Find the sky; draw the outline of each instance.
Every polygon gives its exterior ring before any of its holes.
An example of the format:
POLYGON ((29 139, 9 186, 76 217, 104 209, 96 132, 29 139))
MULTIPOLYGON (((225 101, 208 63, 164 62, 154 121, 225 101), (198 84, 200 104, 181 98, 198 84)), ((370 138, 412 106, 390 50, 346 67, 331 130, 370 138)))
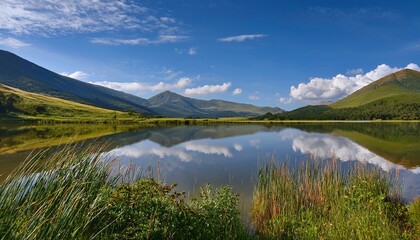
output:
POLYGON ((146 98, 168 90, 190 97, 202 99, 220 99, 263 106, 275 106, 288 110, 311 104, 317 104, 335 101, 388 74, 406 68, 420 70, 420 1, 400 0, 303 1, 191 0, 148 0, 144 1, 132 0, 0 0, 0 49, 7 50, 48 69, 83 81, 108 87, 146 98))

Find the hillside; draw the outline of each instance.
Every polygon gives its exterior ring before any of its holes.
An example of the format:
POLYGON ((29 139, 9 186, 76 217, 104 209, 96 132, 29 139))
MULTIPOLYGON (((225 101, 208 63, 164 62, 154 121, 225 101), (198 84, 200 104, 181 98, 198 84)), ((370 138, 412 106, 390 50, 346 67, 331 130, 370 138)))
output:
POLYGON ((368 85, 348 96, 336 102, 329 105, 306 106, 283 114, 267 114, 256 119, 283 120, 362 120, 385 119, 420 120, 420 72, 405 69, 380 79, 368 85))
POLYGON ((12 53, 6 51, 0 50, 0 83, 29 92, 38 93, 89 105, 115 110, 126 111, 130 110, 141 113, 145 115, 153 115, 154 113, 144 106, 146 103, 145 99, 118 91, 69 78, 53 72, 26 60, 12 53))
POLYGON ((66 100, 40 94, 27 92, 19 89, 0 84, 0 120, 4 121, 14 119, 19 120, 41 120, 48 121, 97 122, 114 121, 133 118, 134 115, 117 111, 100 108, 66 100))
POLYGON ((345 108, 356 107, 364 105, 377 100, 384 99, 390 97, 399 96, 403 98, 407 95, 420 94, 420 72, 408 69, 405 69, 400 71, 386 76, 362 88, 350 95, 334 103, 330 104, 331 107, 336 108, 345 108))
POLYGON ((166 115, 178 117, 221 117, 244 116, 255 116, 270 112, 279 113, 284 111, 280 108, 262 107, 258 107, 253 105, 237 103, 220 100, 202 100, 185 97, 169 91, 165 91, 147 100, 149 104, 150 109, 162 115, 166 115))

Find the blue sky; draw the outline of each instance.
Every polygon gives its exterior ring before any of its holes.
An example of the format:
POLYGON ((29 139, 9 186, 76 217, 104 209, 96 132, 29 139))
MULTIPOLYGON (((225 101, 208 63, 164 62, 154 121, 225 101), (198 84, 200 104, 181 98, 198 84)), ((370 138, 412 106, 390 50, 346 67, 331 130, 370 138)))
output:
POLYGON ((165 90, 170 90, 186 96, 203 99, 221 99, 260 105, 278 106, 289 110, 305 105, 337 100, 381 77, 404 68, 420 70, 420 28, 419 1, 249 1, 229 1, 183 0, 171 1, 89 0, 1 0, 0 5, 0 48, 11 51, 50 70, 85 81, 106 86, 147 98, 165 90))

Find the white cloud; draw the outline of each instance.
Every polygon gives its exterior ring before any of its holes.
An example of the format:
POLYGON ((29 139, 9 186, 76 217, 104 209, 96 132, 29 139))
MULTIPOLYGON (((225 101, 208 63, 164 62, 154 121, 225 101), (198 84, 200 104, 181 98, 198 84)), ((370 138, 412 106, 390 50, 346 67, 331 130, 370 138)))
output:
POLYGON ((260 97, 259 96, 255 94, 252 94, 247 97, 251 100, 259 100, 260 97))
POLYGON ((176 53, 180 55, 187 54, 191 56, 197 55, 198 52, 197 51, 198 48, 196 47, 191 47, 188 49, 176 48, 174 49, 176 53))
POLYGON ((63 72, 59 74, 61 74, 61 75, 75 79, 83 80, 84 79, 88 77, 88 74, 82 71, 76 71, 72 73, 63 72))
POLYGON ((283 104, 289 104, 293 102, 293 99, 291 98, 286 98, 282 97, 278 99, 280 100, 279 101, 283 104))
POLYGON ((15 48, 19 48, 23 47, 30 46, 30 44, 26 43, 15 38, 9 38, 11 37, 7 38, 0 39, 0 45, 2 45, 8 47, 15 48))
POLYGON ((255 39, 267 37, 267 35, 263 34, 251 34, 247 35, 243 35, 233 36, 223 38, 219 38, 218 40, 224 42, 241 42, 247 40, 253 40, 255 39))
POLYGON ((144 46, 154 44, 169 43, 178 42, 184 40, 188 38, 187 36, 167 35, 162 35, 157 38, 158 39, 138 38, 129 39, 109 38, 92 38, 90 42, 95 44, 110 45, 139 45, 144 46))
POLYGON ((172 84, 171 84, 160 82, 154 85, 136 82, 110 82, 106 81, 98 82, 90 82, 90 83, 106 87, 125 92, 133 92, 152 91, 152 92, 168 90, 179 89, 181 89, 191 85, 192 81, 193 80, 187 77, 181 77, 176 83, 172 84))
POLYGON ((282 97, 280 93, 277 93, 276 92, 275 97, 280 103, 285 104, 289 104, 293 102, 293 99, 288 97, 286 98, 287 97, 282 97))
POLYGON ((238 88, 234 89, 235 90, 231 93, 234 95, 238 95, 242 93, 242 89, 241 88, 238 88))
POLYGON ((4 29, 14 34, 30 34, 47 36, 61 34, 67 34, 85 32, 97 32, 117 30, 126 30, 150 32, 162 34, 169 34, 178 31, 177 23, 175 19, 168 17, 160 17, 154 16, 153 11, 137 4, 136 1, 126 0, 97 0, 93 1, 85 0, 50 0, 41 2, 38 0, 2 0, 0 3, 0 29, 4 29))
POLYGON ((417 64, 411 63, 402 68, 395 67, 391 67, 385 64, 381 64, 375 69, 364 74, 359 74, 355 76, 347 76, 343 74, 339 74, 332 78, 318 78, 320 77, 313 78, 307 83, 300 83, 297 87, 291 86, 290 95, 293 99, 300 100, 322 101, 327 100, 336 100, 346 96, 371 83, 387 75, 403 69, 410 69, 420 71, 420 68, 417 64))
POLYGON ((171 157, 177 157, 184 162, 188 162, 192 160, 192 156, 181 149, 161 147, 162 146, 146 146, 140 143, 130 145, 115 149, 110 151, 108 154, 112 156, 124 156, 128 157, 135 158, 143 157, 148 155, 152 155, 156 156, 160 158, 171 157))
POLYGON ((241 152, 243 150, 243 146, 240 144, 235 143, 233 146, 236 151, 241 152))
POLYGON ((185 89, 185 94, 190 95, 203 95, 213 93, 221 93, 225 92, 229 89, 232 84, 233 83, 228 82, 226 83, 221 84, 223 85, 205 85, 200 87, 185 89))
POLYGON ((141 38, 127 39, 107 38, 92 38, 90 42, 95 44, 112 45, 147 45, 151 44, 152 41, 146 38, 141 38))
POLYGON ((364 73, 363 69, 359 68, 357 69, 350 69, 346 71, 346 75, 350 76, 354 76, 359 74, 363 74, 364 73))
POLYGON ((173 18, 167 17, 160 17, 160 20, 163 22, 175 23, 177 21, 173 18))
POLYGON ((161 72, 158 74, 165 80, 170 80, 174 79, 183 73, 182 71, 178 71, 171 69, 163 68, 161 72))
POLYGON ((233 157, 233 154, 231 153, 227 147, 222 146, 218 146, 201 143, 193 142, 188 142, 184 144, 186 150, 189 151, 194 151, 202 153, 209 155, 210 154, 222 155, 225 157, 229 158, 233 157))
POLYGON ((197 48, 195 47, 191 47, 190 49, 189 47, 188 54, 191 55, 196 55, 197 53, 197 48))

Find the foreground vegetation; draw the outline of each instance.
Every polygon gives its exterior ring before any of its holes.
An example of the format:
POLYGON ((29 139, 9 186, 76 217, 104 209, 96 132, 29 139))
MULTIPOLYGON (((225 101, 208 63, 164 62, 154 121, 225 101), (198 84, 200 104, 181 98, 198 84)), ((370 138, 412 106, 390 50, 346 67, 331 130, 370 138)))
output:
POLYGON ((39 162, 47 153, 35 155, 0 185, 0 239, 9 239, 123 239, 229 239, 242 238, 246 235, 236 207, 238 199, 228 187, 213 189, 208 186, 203 187, 200 198, 187 203, 183 194, 173 192, 173 186, 166 186, 151 179, 136 177, 133 171, 126 171, 112 174, 112 161, 103 162, 104 158, 100 153, 100 149, 91 149, 79 154, 77 146, 67 148, 51 156, 43 165, 39 167, 39 162), (43 169, 38 172, 34 169, 43 169), (131 183, 126 181, 137 180, 131 183))
POLYGON ((32 156, 0 185, 0 239, 247 239, 251 238, 264 239, 417 239, 420 233, 420 199, 416 200, 408 207, 401 202, 397 185, 393 179, 377 170, 355 166, 345 171, 334 161, 324 164, 314 161, 309 161, 296 170, 287 164, 279 165, 272 162, 261 167, 255 192, 252 216, 255 233, 249 234, 240 218, 238 208, 238 198, 228 186, 217 189, 207 186, 201 188, 200 196, 195 199, 186 199, 183 193, 174 192, 174 185, 166 185, 137 173, 134 168, 116 169, 116 161, 101 153, 102 149, 85 147, 75 144, 64 148, 56 153, 41 152, 32 156))
POLYGON ((254 193, 253 220, 257 236, 266 239, 385 239, 419 239, 419 214, 420 199, 415 200, 409 209, 401 202, 398 185, 389 175, 385 175, 379 169, 368 169, 362 166, 352 165, 349 170, 340 169, 337 161, 322 163, 314 161, 308 161, 299 167, 271 162, 264 165, 259 172, 258 183, 254 193))

